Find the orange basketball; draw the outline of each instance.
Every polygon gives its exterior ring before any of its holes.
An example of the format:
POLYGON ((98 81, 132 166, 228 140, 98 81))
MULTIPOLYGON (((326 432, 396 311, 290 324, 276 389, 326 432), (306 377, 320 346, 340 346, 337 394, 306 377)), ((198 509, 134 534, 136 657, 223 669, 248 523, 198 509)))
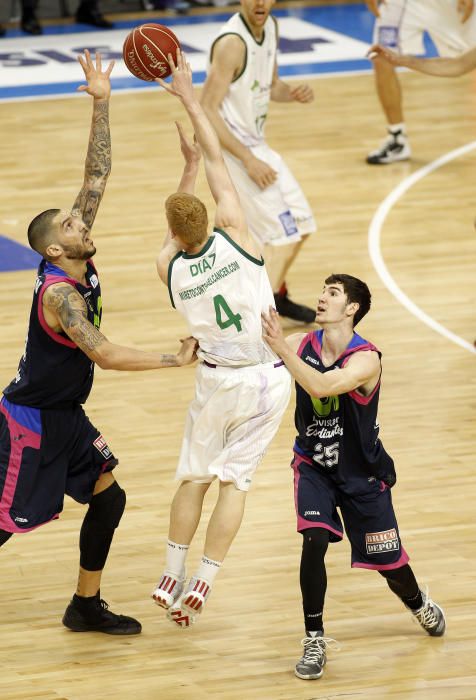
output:
POLYGON ((177 49, 180 49, 180 44, 176 36, 168 27, 159 24, 149 23, 134 28, 125 39, 123 47, 123 57, 128 70, 136 77, 142 80, 150 82, 157 78, 166 78, 172 73, 167 59, 169 52, 175 62, 177 49))

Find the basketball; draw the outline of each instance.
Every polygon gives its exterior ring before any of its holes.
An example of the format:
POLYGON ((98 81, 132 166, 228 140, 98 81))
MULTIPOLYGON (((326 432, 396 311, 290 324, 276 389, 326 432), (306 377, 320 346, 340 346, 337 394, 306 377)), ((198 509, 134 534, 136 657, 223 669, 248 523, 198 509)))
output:
POLYGON ((172 73, 167 59, 168 53, 172 55, 174 61, 176 61, 176 53, 180 46, 178 39, 168 27, 160 24, 148 23, 134 28, 125 39, 123 47, 123 57, 128 70, 136 77, 144 81, 150 82, 158 78, 164 79, 172 73))

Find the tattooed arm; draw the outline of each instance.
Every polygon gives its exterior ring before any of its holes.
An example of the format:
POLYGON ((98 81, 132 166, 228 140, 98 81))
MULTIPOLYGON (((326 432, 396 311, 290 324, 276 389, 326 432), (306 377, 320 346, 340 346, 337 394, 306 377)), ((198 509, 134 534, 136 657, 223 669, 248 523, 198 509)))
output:
POLYGON ((79 91, 85 91, 94 98, 93 111, 89 142, 85 166, 84 183, 73 205, 73 213, 81 217, 86 225, 91 228, 95 219, 105 188, 111 168, 111 143, 109 123, 110 74, 114 64, 113 60, 104 72, 102 70, 101 55, 96 52, 96 67, 94 64, 87 48, 84 56, 77 56, 83 70, 88 84, 79 87, 79 91))
POLYGON ((58 283, 47 288, 43 297, 43 306, 47 324, 56 332, 64 331, 80 350, 103 369, 109 369, 134 371, 186 365, 196 360, 195 351, 198 344, 194 338, 183 339, 180 351, 176 354, 165 354, 144 352, 131 348, 111 343, 87 318, 87 309, 83 298, 72 285, 65 283, 58 283))

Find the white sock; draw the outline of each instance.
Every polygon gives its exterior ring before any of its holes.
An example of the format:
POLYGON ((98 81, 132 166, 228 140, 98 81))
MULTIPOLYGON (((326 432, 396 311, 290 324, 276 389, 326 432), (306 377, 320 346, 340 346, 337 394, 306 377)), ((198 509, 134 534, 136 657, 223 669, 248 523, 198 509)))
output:
POLYGON ((222 562, 220 562, 210 559, 204 555, 201 560, 198 570, 195 575, 198 579, 203 579, 211 586, 221 566, 222 562))
POLYGON ((189 545, 178 544, 169 540, 168 539, 166 550, 166 571, 180 578, 183 576, 185 568, 185 561, 188 553, 189 545))
POLYGON ((388 124, 387 128, 389 133, 394 134, 399 131, 400 131, 402 135, 406 137, 406 127, 404 122, 393 124, 388 124))

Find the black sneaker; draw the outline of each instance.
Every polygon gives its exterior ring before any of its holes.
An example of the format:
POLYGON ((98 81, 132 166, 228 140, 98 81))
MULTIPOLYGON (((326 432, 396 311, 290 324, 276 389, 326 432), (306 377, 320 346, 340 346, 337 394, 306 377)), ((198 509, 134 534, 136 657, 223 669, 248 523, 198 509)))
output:
POLYGON ((298 304, 290 300, 287 292, 283 294, 278 293, 274 295, 276 309, 280 315, 302 323, 309 324, 315 322, 316 312, 315 310, 304 305, 298 304))
POLYGON ((62 620, 63 625, 73 631, 78 632, 102 632, 106 634, 117 635, 128 635, 139 634, 142 628, 141 624, 135 619, 131 617, 115 614, 108 610, 108 604, 97 595, 93 603, 89 606, 79 605, 74 596, 66 610, 62 620))
POLYGON ((91 8, 83 8, 80 6, 77 11, 76 16, 76 20, 78 23, 87 24, 100 28, 105 29, 110 29, 114 28, 114 24, 105 18, 97 9, 91 8))

